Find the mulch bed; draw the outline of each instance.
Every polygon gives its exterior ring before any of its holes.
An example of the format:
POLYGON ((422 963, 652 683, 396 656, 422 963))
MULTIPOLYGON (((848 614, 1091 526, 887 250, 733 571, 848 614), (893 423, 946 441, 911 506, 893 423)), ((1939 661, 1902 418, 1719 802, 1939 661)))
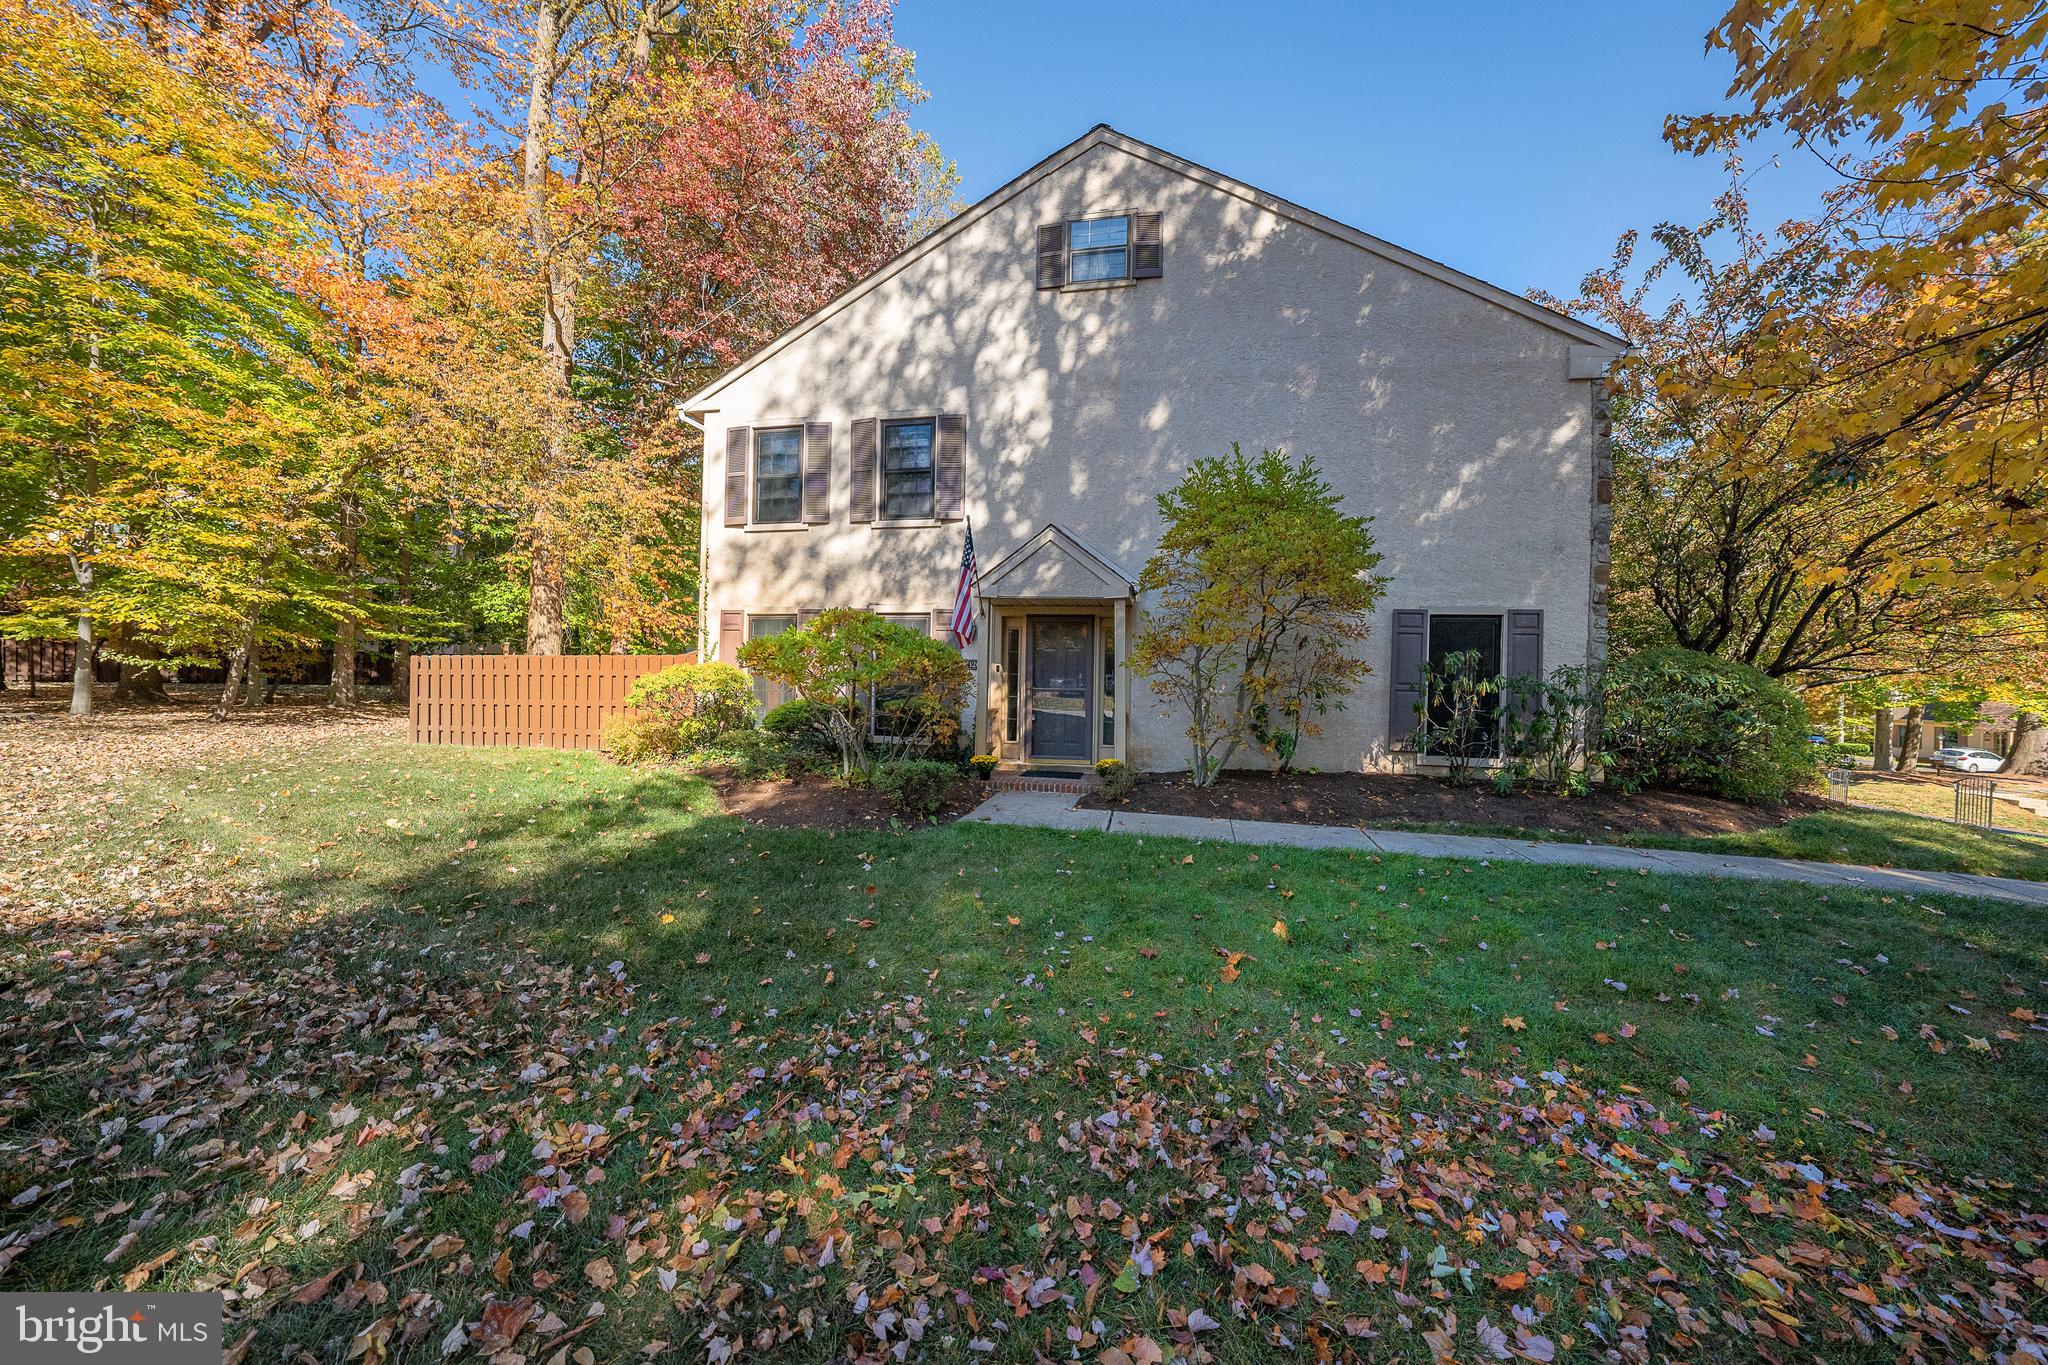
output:
POLYGON ((1080 803, 1086 808, 1294 823, 1361 826, 1437 823, 1536 829, 1582 834, 1647 833, 1699 836, 1744 832, 1776 826, 1798 815, 1827 808, 1819 798, 1797 797, 1784 806, 1758 807, 1701 795, 1661 791, 1625 795, 1603 791, 1582 797, 1561 797, 1540 791, 1503 797, 1483 785, 1458 786, 1430 777, 1366 774, 1315 773, 1282 775, 1224 774, 1208 790, 1197 789, 1184 777, 1146 777, 1126 799, 1110 802, 1091 794, 1080 803))
MULTIPOLYGON (((852 788, 824 776, 808 775, 784 781, 743 779, 723 769, 700 773, 714 788, 722 810, 746 823, 765 828, 846 831, 888 828, 892 822, 924 824, 901 815, 887 794, 870 788, 852 788)), ((947 823, 969 812, 987 796, 985 785, 965 777, 949 786, 946 798, 932 823, 947 823)))

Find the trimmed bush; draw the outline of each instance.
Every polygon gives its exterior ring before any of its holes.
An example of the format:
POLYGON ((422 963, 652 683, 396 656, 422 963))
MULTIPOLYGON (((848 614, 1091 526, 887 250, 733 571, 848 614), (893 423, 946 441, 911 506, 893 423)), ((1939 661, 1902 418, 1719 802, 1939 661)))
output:
POLYGON ((683 751, 676 725, 657 717, 625 714, 613 714, 605 718, 600 735, 600 750, 615 763, 630 766, 672 761, 683 751))
POLYGON ((872 774, 874 786, 890 796, 898 809, 910 815, 923 817, 935 813, 942 804, 948 787, 960 774, 954 765, 930 760, 908 759, 876 766, 872 774))
POLYGON ((1604 741, 1610 779, 1624 791, 1659 786, 1693 790, 1749 802, 1777 802, 1793 791, 1815 785, 1819 759, 1809 738, 1810 723, 1798 696, 1754 667, 1692 651, 1662 646, 1640 652, 1611 665, 1605 678, 1604 741))
POLYGON ((674 727, 683 751, 694 751, 727 731, 752 728, 754 701, 751 683, 746 674, 732 664, 713 662, 676 666, 640 678, 627 690, 626 705, 674 727))
POLYGON ((761 728, 768 733, 782 735, 797 735, 814 731, 829 741, 829 725, 828 708, 817 702, 797 698, 782 703, 769 710, 761 719, 761 728))
POLYGON ((1136 785, 1136 776, 1122 760, 1110 758, 1099 760, 1095 765, 1099 794, 1103 799, 1116 800, 1127 796, 1136 785))

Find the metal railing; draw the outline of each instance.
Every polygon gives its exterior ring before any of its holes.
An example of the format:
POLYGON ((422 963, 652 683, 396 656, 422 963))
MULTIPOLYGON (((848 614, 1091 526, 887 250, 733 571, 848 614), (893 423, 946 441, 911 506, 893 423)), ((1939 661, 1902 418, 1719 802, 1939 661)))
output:
POLYGON ((1993 808, 1997 783, 1989 777, 1963 777, 1954 784, 1954 822, 1960 825, 1969 825, 1988 829, 1994 826, 1993 808))

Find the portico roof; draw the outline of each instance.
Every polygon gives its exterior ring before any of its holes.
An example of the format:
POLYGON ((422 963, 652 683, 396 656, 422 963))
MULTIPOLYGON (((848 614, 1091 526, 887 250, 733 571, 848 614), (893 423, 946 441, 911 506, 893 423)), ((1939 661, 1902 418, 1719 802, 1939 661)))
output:
POLYGON ((985 600, 1038 600, 1121 601, 1135 597, 1136 584, 1122 568, 1054 522, 1048 524, 981 573, 976 590, 985 600))

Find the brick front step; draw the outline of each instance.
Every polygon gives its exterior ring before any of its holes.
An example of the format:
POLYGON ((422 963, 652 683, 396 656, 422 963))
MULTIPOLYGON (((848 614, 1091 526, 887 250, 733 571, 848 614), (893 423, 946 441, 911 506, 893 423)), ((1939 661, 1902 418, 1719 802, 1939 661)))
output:
POLYGON ((1023 773, 998 773, 989 778, 988 787, 991 791, 1029 791, 1081 795, 1093 789, 1094 784, 1091 778, 1076 775, 1072 777, 1023 773))

